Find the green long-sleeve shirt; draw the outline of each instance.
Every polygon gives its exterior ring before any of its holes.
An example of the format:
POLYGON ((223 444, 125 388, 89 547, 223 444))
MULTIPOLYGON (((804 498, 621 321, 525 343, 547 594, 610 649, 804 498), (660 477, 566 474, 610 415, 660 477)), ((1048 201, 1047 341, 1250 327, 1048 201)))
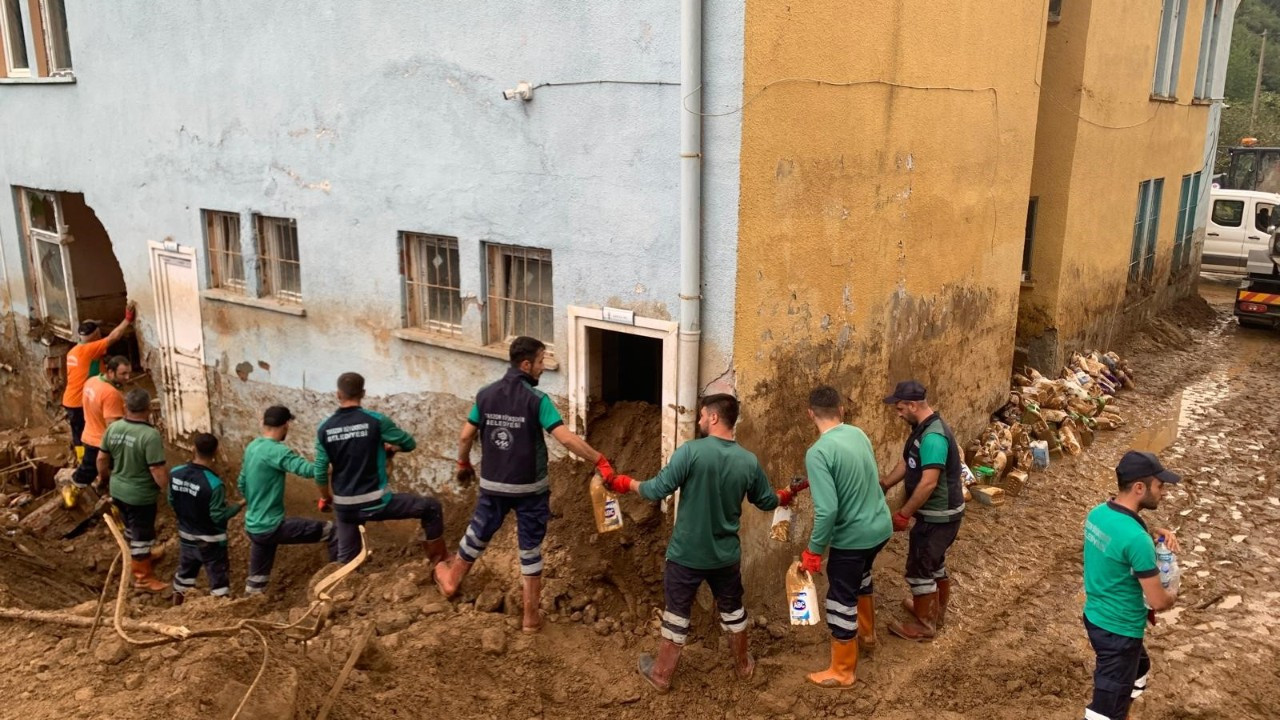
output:
POLYGON ((638 493, 650 501, 659 500, 681 490, 679 511, 666 554, 667 560, 692 569, 707 570, 729 567, 739 562, 741 554, 739 535, 743 498, 761 510, 769 511, 777 507, 778 499, 755 455, 731 441, 712 437, 685 442, 674 452, 668 464, 653 479, 640 483, 638 493))
POLYGON ((870 441, 862 429, 846 424, 840 424, 826 431, 807 451, 805 462, 814 508, 814 523, 809 545, 810 552, 821 555, 829 547, 846 550, 861 550, 873 548, 888 539, 893 532, 890 512, 880 485, 877 465, 870 441))
POLYGON ((283 443, 264 436, 254 439, 246 448, 238 481, 238 487, 247 504, 245 528, 248 533, 259 534, 272 532, 283 522, 285 514, 284 494, 286 472, 309 479, 313 479, 314 465, 283 443))

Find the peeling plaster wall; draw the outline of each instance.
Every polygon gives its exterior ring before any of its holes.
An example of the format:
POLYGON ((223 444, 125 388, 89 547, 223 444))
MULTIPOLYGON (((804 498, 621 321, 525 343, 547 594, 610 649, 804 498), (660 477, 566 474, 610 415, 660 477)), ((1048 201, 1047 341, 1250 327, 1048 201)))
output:
MULTIPOLYGON (((739 436, 744 446, 757 451, 774 482, 803 472, 803 452, 817 438, 805 412, 809 390, 828 382, 848 396, 852 421, 868 432, 886 471, 900 454, 906 426, 880 403, 894 382, 915 376, 929 387, 938 409, 962 437, 975 431, 1006 399, 1015 332, 1022 242, 1038 105, 1037 79, 1045 6, 1013 0, 954 6, 940 16, 935 4, 921 0, 815 0, 794 4, 747 3, 747 34, 735 367, 744 407, 739 436)), ((748 579, 773 588, 795 550, 768 546, 765 513, 743 515, 748 579)))
MULTIPOLYGON (((1208 104, 1192 103, 1206 0, 1191 0, 1186 14, 1176 102, 1151 101, 1161 8, 1159 3, 1118 3, 1085 0, 1064 4, 1061 20, 1048 29, 1032 194, 1040 198, 1032 265, 1034 287, 1023 289, 1018 339, 1030 348, 1031 361, 1049 368, 1057 367, 1072 350, 1110 346, 1132 326, 1192 290, 1198 270, 1198 251, 1189 267, 1173 274, 1172 261, 1182 177, 1208 167, 1211 175, 1212 153, 1204 141, 1211 117, 1208 104), (1140 182, 1164 177, 1164 190, 1157 236, 1155 270, 1146 287, 1140 290, 1128 286, 1128 271, 1140 182)), ((1201 204, 1193 243, 1200 248, 1208 202, 1201 204)), ((1226 24, 1225 44, 1229 44, 1230 23, 1226 24)))
MULTIPOLYGON (((81 192, 110 235, 131 296, 139 304, 144 344, 157 342, 146 242, 168 238, 198 249, 201 275, 207 276, 200 208, 239 212, 247 229, 251 212, 297 218, 305 318, 211 300, 201 303, 216 426, 241 439, 256 431, 256 412, 275 397, 306 403, 315 391, 326 406, 336 375, 350 369, 365 373, 372 396, 406 398, 400 414, 442 415, 421 426, 433 451, 451 452, 462 416, 459 401, 503 372, 504 362, 394 338, 402 316, 397 232, 414 230, 459 238, 463 297, 484 298, 482 241, 552 249, 557 347, 566 350, 565 306, 610 304, 665 318, 678 307, 678 86, 591 84, 538 88, 531 103, 503 100, 500 92, 522 80, 557 83, 602 80, 679 82, 679 8, 656 0, 578 4, 552 0, 487 2, 281 3, 155 3, 66 0, 76 84, 0 86, 0 126, 23 130, 0 134, 0 183, 81 192)), ((705 132, 704 383, 727 372, 732 354, 735 260, 737 237, 739 118, 708 119, 705 132)), ((705 101, 708 108, 736 105, 741 93, 743 11, 739 3, 706 2, 705 101)), ((28 303, 13 203, 0 202, 0 235, 14 309, 25 327, 28 303)), ((544 388, 561 399, 568 389, 565 370, 544 375, 544 388)), ((474 301, 465 322, 480 322, 474 301)))

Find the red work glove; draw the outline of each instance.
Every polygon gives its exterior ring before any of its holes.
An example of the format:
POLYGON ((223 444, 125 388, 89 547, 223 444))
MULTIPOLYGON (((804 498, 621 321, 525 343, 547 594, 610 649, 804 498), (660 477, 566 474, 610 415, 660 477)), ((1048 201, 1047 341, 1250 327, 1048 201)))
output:
POLYGON ((133 323, 136 319, 136 307, 132 303, 128 303, 124 315, 124 320, 129 323, 133 323))
POLYGON ((468 486, 475 480, 475 472, 473 467, 469 461, 458 461, 455 476, 456 481, 463 486, 468 486))
POLYGON ((322 497, 317 500, 317 507, 319 511, 324 512, 332 512, 332 503, 327 499, 322 497))
POLYGON ((776 495, 780 506, 789 506, 794 497, 794 492, 789 488, 784 488, 776 491, 776 495))
POLYGON ((801 565, 804 570, 811 574, 817 574, 821 572, 823 556, 810 552, 807 548, 803 550, 801 557, 801 565))
POLYGON ((602 454, 600 454, 595 464, 596 468, 603 480, 607 481, 615 477, 616 473, 613 467, 607 458, 602 454))
POLYGON ((895 513, 892 517, 893 528, 894 532, 901 532, 907 530, 910 524, 911 518, 900 513, 895 513))
POLYGON ((631 491, 634 481, 631 477, 624 475, 619 475, 615 474, 604 481, 605 486, 611 491, 617 494, 625 494, 631 491))
POLYGON ((802 491, 806 490, 810 487, 809 482, 806 478, 797 477, 792 479, 789 488, 793 494, 797 494, 802 491))

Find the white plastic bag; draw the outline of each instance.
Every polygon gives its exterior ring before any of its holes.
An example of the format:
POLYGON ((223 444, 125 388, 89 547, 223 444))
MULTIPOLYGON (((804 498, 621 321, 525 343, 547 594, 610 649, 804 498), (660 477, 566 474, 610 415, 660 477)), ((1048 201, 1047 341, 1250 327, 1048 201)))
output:
POLYGON ((792 512, 789 507, 779 506, 774 512, 771 526, 770 537, 773 540, 785 543, 789 541, 790 536, 792 512))

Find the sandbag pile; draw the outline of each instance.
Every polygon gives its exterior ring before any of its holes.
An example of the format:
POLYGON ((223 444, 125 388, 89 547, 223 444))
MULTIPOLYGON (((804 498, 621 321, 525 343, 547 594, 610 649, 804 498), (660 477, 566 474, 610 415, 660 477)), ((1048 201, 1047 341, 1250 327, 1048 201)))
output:
POLYGON ((1124 425, 1125 419, 1114 410, 1117 393, 1123 388, 1134 389, 1133 372, 1116 353, 1095 353, 1075 353, 1057 378, 1046 377, 1034 368, 1026 367, 1014 374, 1008 402, 996 414, 985 430, 965 448, 965 459, 977 484, 1001 486, 1011 494, 1018 494, 1032 471, 1047 467, 1051 455, 1078 455, 1092 443, 1096 432, 1115 430, 1124 425))

